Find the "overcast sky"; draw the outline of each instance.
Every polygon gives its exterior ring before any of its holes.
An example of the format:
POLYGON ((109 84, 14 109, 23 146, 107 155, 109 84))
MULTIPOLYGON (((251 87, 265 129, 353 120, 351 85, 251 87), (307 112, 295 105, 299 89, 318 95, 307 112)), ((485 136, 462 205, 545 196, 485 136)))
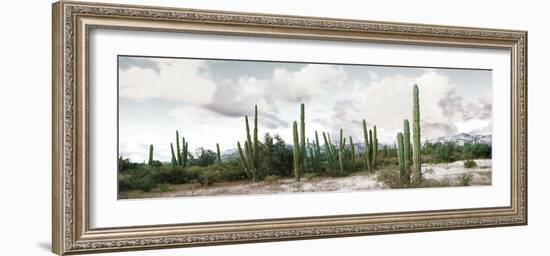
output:
POLYGON ((361 120, 366 119, 368 126, 377 125, 379 143, 394 143, 396 132, 401 131, 403 119, 412 120, 412 87, 414 83, 419 84, 422 135, 422 139, 453 135, 459 133, 492 134, 492 72, 485 70, 435 69, 431 68, 312 64, 273 62, 133 57, 120 57, 119 58, 119 144, 120 154, 135 161, 144 161, 147 157, 149 144, 153 144, 155 148, 155 158, 165 162, 170 160, 170 142, 175 142, 175 129, 188 140, 191 153, 200 146, 214 150, 218 142, 222 151, 236 148, 236 143, 245 139, 244 115, 253 116, 254 104, 259 106, 259 133, 280 134, 287 143, 292 143, 292 122, 300 117, 299 104, 306 103, 306 131, 308 137, 314 137, 314 130, 331 132, 334 141, 339 129, 343 128, 346 136, 354 136, 354 141, 362 142, 361 120))

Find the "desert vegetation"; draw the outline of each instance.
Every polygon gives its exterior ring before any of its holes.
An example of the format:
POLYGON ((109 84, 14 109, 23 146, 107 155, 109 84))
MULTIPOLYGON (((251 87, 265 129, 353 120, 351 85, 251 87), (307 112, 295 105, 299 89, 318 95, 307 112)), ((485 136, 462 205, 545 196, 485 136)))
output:
POLYGON ((421 143, 420 107, 418 85, 413 85, 412 133, 408 119, 403 119, 403 131, 397 133, 394 145, 379 145, 376 124, 368 125, 367 120, 363 119, 360 128, 364 137, 354 141, 353 136, 346 135, 346 131, 340 128, 337 140, 333 140, 329 131, 316 131, 312 134, 306 134, 306 107, 303 103, 299 105, 300 119, 292 123, 293 136, 290 145, 277 134, 264 133, 261 139, 258 123, 260 116, 258 107, 254 105, 254 115, 251 127, 248 116, 244 116, 244 141, 235 141, 236 153, 223 157, 218 143, 214 151, 200 146, 200 141, 188 141, 179 131, 175 131, 175 141, 170 142, 171 156, 170 162, 162 162, 155 159, 154 145, 149 146, 148 162, 136 163, 119 155, 118 166, 118 180, 119 198, 237 194, 321 191, 339 191, 394 188, 461 186, 490 184, 490 163, 484 162, 482 167, 477 166, 478 159, 491 159, 491 145, 476 143, 458 144, 450 142, 446 143, 421 143), (446 176, 432 169, 445 170, 444 164, 469 171, 455 171, 451 176, 446 176), (199 144, 195 152, 190 152, 189 143, 199 144))

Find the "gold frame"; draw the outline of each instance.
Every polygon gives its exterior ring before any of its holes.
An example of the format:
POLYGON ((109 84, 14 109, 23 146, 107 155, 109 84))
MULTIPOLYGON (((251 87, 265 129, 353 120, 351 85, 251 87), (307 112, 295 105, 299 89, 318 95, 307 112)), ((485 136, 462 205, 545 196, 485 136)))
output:
POLYGON ((53 204, 53 251, 59 255, 91 252, 242 243, 395 233, 503 226, 527 224, 527 31, 520 31, 413 24, 246 13, 154 7, 89 3, 61 1, 53 4, 53 135, 53 178, 52 182, 53 204), (509 49, 511 53, 511 205, 506 207, 370 214, 224 222, 93 229, 89 228, 87 183, 88 165, 88 108, 87 104, 88 92, 88 32, 93 29, 112 29, 235 35, 261 37, 295 38, 315 40, 337 40, 350 41, 509 49))

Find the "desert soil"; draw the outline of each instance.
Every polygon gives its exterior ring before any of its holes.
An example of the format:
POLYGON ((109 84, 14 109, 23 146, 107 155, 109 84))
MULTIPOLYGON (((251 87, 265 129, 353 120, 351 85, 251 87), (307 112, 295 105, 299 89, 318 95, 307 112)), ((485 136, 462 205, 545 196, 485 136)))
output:
MULTIPOLYGON (((193 196, 236 195, 259 194, 290 193, 299 192, 344 192, 366 190, 377 190, 390 188, 385 184, 378 181, 376 173, 359 172, 346 177, 317 177, 308 181, 304 179, 299 182, 295 182, 293 178, 285 178, 273 183, 259 182, 254 183, 250 182, 219 182, 211 187, 202 187, 198 184, 193 184, 171 185, 169 191, 165 192, 160 192, 156 190, 146 193, 131 193, 123 197, 132 198, 178 197, 193 196)), ((478 166, 472 168, 464 168, 463 160, 451 163, 437 164, 422 164, 423 178, 441 181, 445 180, 456 186, 461 175, 472 175, 471 185, 491 185, 491 159, 482 159, 480 160, 474 160, 478 166)))

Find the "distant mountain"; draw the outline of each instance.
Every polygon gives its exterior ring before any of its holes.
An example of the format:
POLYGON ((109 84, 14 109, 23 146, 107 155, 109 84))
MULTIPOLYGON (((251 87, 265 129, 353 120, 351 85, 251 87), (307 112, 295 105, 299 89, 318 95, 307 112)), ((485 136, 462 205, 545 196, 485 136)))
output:
POLYGON ((449 143, 451 142, 461 146, 465 144, 476 144, 474 143, 482 144, 486 144, 491 145, 492 143, 492 135, 473 135, 465 133, 462 133, 452 136, 440 137, 432 139, 427 139, 426 142, 431 144, 440 143, 444 144, 445 143, 449 143))

